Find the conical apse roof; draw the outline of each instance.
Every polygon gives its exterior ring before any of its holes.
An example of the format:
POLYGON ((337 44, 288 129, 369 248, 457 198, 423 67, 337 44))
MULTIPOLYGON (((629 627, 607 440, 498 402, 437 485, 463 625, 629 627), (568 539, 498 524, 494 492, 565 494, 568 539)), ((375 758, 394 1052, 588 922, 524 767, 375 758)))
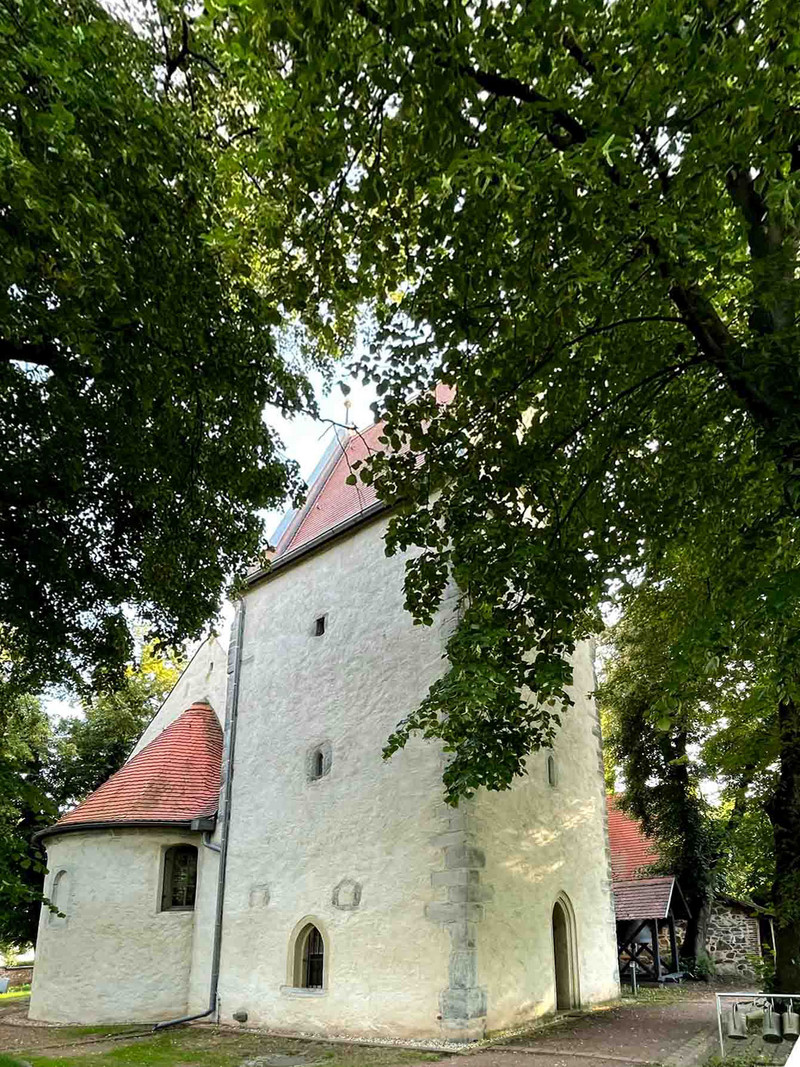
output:
POLYGON ((170 825, 190 823, 194 819, 212 816, 218 808, 223 740, 221 728, 212 707, 203 703, 195 703, 79 805, 60 819, 48 833, 100 824, 170 825))

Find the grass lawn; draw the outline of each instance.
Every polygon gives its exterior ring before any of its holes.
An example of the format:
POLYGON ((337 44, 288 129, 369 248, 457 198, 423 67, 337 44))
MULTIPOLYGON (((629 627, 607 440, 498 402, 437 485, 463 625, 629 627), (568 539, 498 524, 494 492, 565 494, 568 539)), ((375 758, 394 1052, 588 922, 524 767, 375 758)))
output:
POLYGON ((694 982, 688 982, 679 984, 664 984, 657 986, 639 986, 636 997, 632 993, 628 984, 622 986, 622 1000, 624 1004, 632 1003, 645 1005, 650 1004, 670 1004, 712 995, 715 988, 706 983, 694 982))
MULTIPOLYGON (((25 998, 30 997, 30 985, 10 989, 9 991, 0 995, 0 1006, 25 998)), ((0 1067, 4 1067, 1 1062, 0 1067)))
MULTIPOLYGON (((111 1028, 91 1028, 70 1028, 70 1036, 76 1039, 75 1045, 62 1049, 48 1049, 47 1053, 20 1052, 11 1057, 0 1054, 0 1067, 19 1067, 20 1061, 39 1067, 191 1067, 239 1067, 246 1060, 272 1055, 305 1055, 309 1065, 318 1064, 322 1067, 396 1067, 440 1058, 436 1055, 404 1049, 322 1044, 204 1027, 185 1027, 133 1040, 117 1032, 117 1042, 111 1028), (94 1042, 81 1046, 81 1034, 109 1035, 109 1042, 94 1042)), ((57 1036, 54 1031, 52 1044, 67 1043, 62 1030, 57 1036)))

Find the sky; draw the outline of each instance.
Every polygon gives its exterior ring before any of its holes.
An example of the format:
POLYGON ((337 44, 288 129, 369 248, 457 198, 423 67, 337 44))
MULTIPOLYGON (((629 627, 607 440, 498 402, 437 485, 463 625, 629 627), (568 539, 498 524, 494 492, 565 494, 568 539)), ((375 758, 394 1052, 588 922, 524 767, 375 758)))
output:
MULTIPOLYGON (((265 415, 267 423, 279 433, 285 447, 287 456, 299 462, 302 475, 307 481, 330 442, 335 428, 328 423, 317 422, 309 417, 300 417, 288 420, 267 409, 265 415)), ((377 398, 373 387, 364 387, 358 380, 342 377, 352 389, 347 398, 350 402, 349 419, 344 396, 337 384, 325 396, 322 375, 313 372, 309 376, 316 395, 321 417, 341 423, 349 422, 360 428, 368 427, 373 421, 373 414, 369 406, 377 398)), ((284 510, 279 509, 267 513, 266 529, 270 537, 284 515, 284 510)))

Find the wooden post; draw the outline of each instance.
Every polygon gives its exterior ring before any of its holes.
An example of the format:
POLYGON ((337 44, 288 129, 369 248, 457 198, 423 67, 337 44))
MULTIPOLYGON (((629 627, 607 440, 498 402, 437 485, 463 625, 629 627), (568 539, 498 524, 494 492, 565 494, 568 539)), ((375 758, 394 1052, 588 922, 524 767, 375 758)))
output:
POLYGON ((680 968, 674 916, 670 915, 668 920, 669 924, 670 950, 671 948, 672 963, 671 965, 673 973, 678 973, 680 968))
POLYGON ((650 923, 653 939, 653 953, 655 977, 656 982, 660 977, 660 968, 661 962, 660 958, 659 933, 658 926, 660 922, 656 919, 650 923))

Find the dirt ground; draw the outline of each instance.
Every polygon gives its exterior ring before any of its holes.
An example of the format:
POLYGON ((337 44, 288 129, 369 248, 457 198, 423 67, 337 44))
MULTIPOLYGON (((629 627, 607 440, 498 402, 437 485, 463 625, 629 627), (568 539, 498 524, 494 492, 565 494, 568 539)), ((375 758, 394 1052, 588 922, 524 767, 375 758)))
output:
MULTIPOLYGON (((590 1013, 569 1013, 551 1024, 503 1040, 501 1044, 438 1059, 442 1067, 618 1067, 622 1063, 637 1067, 697 1067, 718 1051, 714 990, 697 986, 645 994, 637 1001, 590 1013)), ((296 1052, 307 1056, 310 1063, 324 1062, 329 1067, 415 1067, 436 1058, 402 1049, 331 1046, 258 1034, 194 1027, 171 1032, 170 1038, 134 1037, 147 1028, 71 1028, 8 1024, 13 1012, 21 1022, 28 1003, 18 1002, 0 1008, 0 1051, 38 1066, 54 1060, 54 1066, 103 1067, 107 1064, 168 1064, 239 1065, 255 1053, 296 1052)))
MULTIPOLYGON (((101 1035, 95 1032, 96 1028, 70 1028, 38 1026, 32 1024, 22 1025, 13 1025, 6 1021, 11 1015, 18 1019, 27 1012, 28 999, 20 999, 0 1006, 0 1053, 14 1054, 22 1051, 46 1055, 59 1055, 65 1049, 71 1050, 97 1047, 99 1052, 101 1035)), ((108 1034, 108 1029, 104 1029, 102 1039, 108 1034)), ((109 1047, 109 1042, 104 1040, 105 1047, 109 1047)), ((129 1028, 115 1028, 119 1030, 124 1030, 129 1028)))
POLYGON ((627 999, 620 1006, 594 1012, 563 1016, 555 1025, 522 1035, 493 1048, 476 1052, 466 1057, 450 1057, 440 1061, 441 1067, 615 1067, 620 1064, 672 1067, 695 1067, 719 1051, 714 988, 692 985, 644 992, 638 1001, 627 999))

